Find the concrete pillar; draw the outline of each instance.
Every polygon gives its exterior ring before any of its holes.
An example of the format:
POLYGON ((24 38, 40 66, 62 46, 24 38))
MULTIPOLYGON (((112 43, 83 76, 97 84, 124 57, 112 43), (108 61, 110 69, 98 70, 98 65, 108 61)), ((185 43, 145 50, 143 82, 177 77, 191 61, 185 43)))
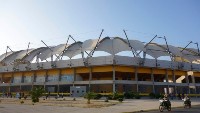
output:
POLYGON ((44 89, 46 89, 46 82, 48 82, 48 77, 47 70, 45 70, 45 80, 44 85, 44 89))
POLYGON ((57 93, 61 92, 60 91, 60 87, 59 82, 60 84, 62 74, 61 73, 61 69, 59 69, 59 73, 58 77, 59 75, 58 80, 58 85, 57 83, 58 88, 57 93))
POLYGON ((89 67, 89 92, 91 90, 91 86, 92 74, 92 67, 89 67))
POLYGON ((138 69, 139 68, 135 67, 135 78, 137 89, 136 88, 137 92, 139 92, 138 83, 138 69))
POLYGON ((188 86, 188 93, 190 94, 191 93, 190 90, 189 84, 188 73, 185 75, 186 82, 188 86))
POLYGON ((3 78, 3 74, 1 74, 0 79, 1 77, 1 82, 0 83, 3 83, 4 82, 3 78))
POLYGON ((115 66, 113 66, 112 70, 113 68, 113 95, 116 91, 115 86, 115 66))
POLYGON ((167 94, 169 94, 169 82, 168 78, 169 80, 168 76, 168 72, 166 68, 165 72, 166 74, 165 75, 165 79, 167 83, 167 94))
POLYGON ((196 84, 194 75, 192 75, 192 82, 195 86, 195 94, 197 94, 196 88, 196 84))
MULTIPOLYGON (((11 82, 8 87, 9 87, 8 92, 11 92, 11 83, 13 83, 14 79, 14 73, 12 73, 11 78, 11 82)), ((21 90, 21 89, 20 88, 20 90, 21 90)))
POLYGON ((74 88, 74 84, 76 80, 76 68, 73 68, 73 78, 74 76, 73 81, 73 86, 74 88))
POLYGON ((174 91, 176 95, 177 93, 177 89, 175 77, 175 70, 173 68, 172 75, 173 79, 173 83, 175 83, 175 86, 174 89, 175 87, 174 91))
POLYGON ((31 91, 33 89, 34 83, 35 81, 36 83, 36 71, 34 71, 31 79, 32 83, 32 86, 31 91))
POLYGON ((152 86, 153 88, 153 93, 155 93, 155 92, 154 79, 153 68, 151 68, 151 80, 153 84, 152 86))
POLYGON ((20 90, 21 92, 22 88, 21 87, 22 87, 21 83, 24 83, 24 74, 23 71, 21 77, 20 90))

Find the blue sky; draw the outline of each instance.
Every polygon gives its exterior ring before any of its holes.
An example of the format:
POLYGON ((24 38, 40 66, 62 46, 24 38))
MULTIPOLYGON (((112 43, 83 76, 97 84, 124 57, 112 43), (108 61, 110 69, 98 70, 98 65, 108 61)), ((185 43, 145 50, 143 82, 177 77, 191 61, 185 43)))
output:
MULTIPOLYGON (((102 28, 104 31, 102 37, 110 36, 111 37, 117 36, 125 38, 123 31, 124 28, 127 32, 129 39, 135 39, 144 42, 150 41, 155 35, 162 36, 166 36, 168 43, 171 45, 184 47, 191 41, 200 43, 199 39, 200 37, 200 0, 0 0, 0 50, 0 54, 5 53, 7 45, 14 51, 26 49, 29 42, 31 41, 30 48, 34 48, 44 46, 44 44, 40 41, 43 40, 48 45, 57 45, 66 42, 68 35, 72 35, 76 40, 83 41, 89 39, 93 39, 98 38, 102 28)), ((160 43, 164 43, 163 39, 155 39, 154 42, 160 43)), ((194 43, 189 46, 195 48, 194 43)), ((74 42, 71 39, 70 43, 74 42)))

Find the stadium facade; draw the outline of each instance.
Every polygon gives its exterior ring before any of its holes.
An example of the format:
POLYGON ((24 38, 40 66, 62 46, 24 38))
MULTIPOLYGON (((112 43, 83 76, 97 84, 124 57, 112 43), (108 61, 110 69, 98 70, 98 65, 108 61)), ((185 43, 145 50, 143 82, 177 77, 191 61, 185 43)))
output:
POLYGON ((35 86, 43 86, 47 91, 56 92, 61 92, 70 93, 70 87, 75 86, 85 86, 87 91, 93 91, 97 93, 109 93, 118 92, 122 93, 127 91, 131 91, 143 93, 148 93, 152 92, 157 93, 176 93, 200 94, 200 79, 199 50, 192 48, 182 48, 169 45, 162 45, 155 43, 149 43, 145 44, 137 40, 130 40, 117 37, 106 37, 100 40, 98 39, 90 39, 83 42, 76 42, 72 44, 62 44, 55 46, 32 49, 22 50, 14 52, 13 51, 4 53, 0 57, 1 66, 0 67, 0 92, 23 92, 30 91, 35 86), (101 54, 95 57, 93 54, 99 50, 110 54, 108 55, 101 54), (132 55, 128 56, 122 56, 117 54, 125 51, 129 51, 132 55), (163 56, 168 56, 171 60, 159 60, 163 56), (76 58, 77 55, 81 55, 81 58, 76 58), (152 59, 145 57, 149 55, 152 59), (67 57, 69 59, 63 59, 67 57))

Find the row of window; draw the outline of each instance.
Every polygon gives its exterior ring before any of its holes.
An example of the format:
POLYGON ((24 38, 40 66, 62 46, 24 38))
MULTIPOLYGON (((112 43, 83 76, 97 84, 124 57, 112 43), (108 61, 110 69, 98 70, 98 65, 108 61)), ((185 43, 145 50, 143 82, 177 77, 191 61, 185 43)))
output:
MULTIPOLYGON (((61 77, 61 81, 67 81, 72 82, 73 80, 73 75, 62 75, 61 77)), ((54 82, 59 81, 59 76, 51 75, 49 77, 48 75, 47 81, 50 82, 54 82)), ((21 83, 22 79, 22 77, 21 76, 17 76, 13 78, 13 83, 21 83)), ((31 76, 24 76, 24 83, 30 83, 32 81, 33 77, 31 76)), ((45 76, 37 76, 36 78, 36 82, 45 82, 45 76)))

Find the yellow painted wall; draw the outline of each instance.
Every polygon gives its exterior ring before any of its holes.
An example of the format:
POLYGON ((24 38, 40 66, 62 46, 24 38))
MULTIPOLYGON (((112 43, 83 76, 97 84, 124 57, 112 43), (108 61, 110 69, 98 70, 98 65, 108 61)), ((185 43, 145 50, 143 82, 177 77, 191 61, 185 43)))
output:
POLYGON ((47 73, 49 75, 59 75, 59 70, 54 69, 52 70, 48 70, 47 73))
POLYGON ((173 75, 173 70, 167 70, 167 74, 169 75, 173 75))
POLYGON ((62 69, 61 72, 62 75, 67 74, 73 74, 74 72, 73 73, 73 68, 69 68, 67 69, 62 69))
POLYGON ((79 67, 81 68, 76 68, 76 73, 90 73, 90 69, 87 67, 79 67))
POLYGON ((135 71, 134 67, 122 66, 115 66, 115 71, 122 72, 135 72, 135 71))
POLYGON ((100 67, 93 67, 92 72, 109 72, 113 71, 113 70, 112 66, 102 66, 100 67))
POLYGON ((6 73, 2 76, 7 77, 12 77, 12 73, 6 73))
POLYGON ((138 73, 147 73, 151 74, 151 69, 149 68, 138 68, 138 73))
POLYGON ((196 76, 200 76, 200 72, 193 72, 193 75, 196 76))
POLYGON ((22 72, 17 72, 12 75, 14 76, 22 76, 22 72))
POLYGON ((34 75, 34 72, 26 72, 25 71, 24 76, 30 76, 34 75))
POLYGON ((165 75, 166 74, 166 70, 162 69, 153 69, 153 74, 164 74, 165 75))
POLYGON ((174 71, 175 75, 187 75, 187 72, 186 71, 182 71, 176 70, 174 71))
POLYGON ((99 78, 99 80, 112 80, 112 78, 110 77, 101 77, 103 78, 99 78))
POLYGON ((38 76, 45 76, 46 75, 46 71, 42 70, 44 71, 40 70, 42 71, 37 71, 36 74, 38 76))

